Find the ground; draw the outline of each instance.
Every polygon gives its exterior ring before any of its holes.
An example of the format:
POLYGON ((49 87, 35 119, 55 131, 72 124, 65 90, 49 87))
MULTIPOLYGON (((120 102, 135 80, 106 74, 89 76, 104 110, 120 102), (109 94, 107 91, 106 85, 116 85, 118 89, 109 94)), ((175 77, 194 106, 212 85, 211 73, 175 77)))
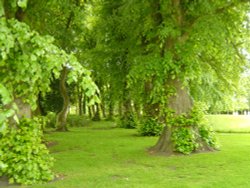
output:
POLYGON ((113 128, 113 122, 95 122, 86 127, 72 128, 70 132, 51 132, 46 135, 47 140, 56 143, 51 145, 50 150, 52 154, 56 159, 54 171, 60 175, 61 179, 44 185, 35 185, 30 187, 35 188, 60 188, 64 187, 71 188, 131 188, 159 188, 163 187, 174 188, 199 188, 204 187, 219 188, 224 187, 228 188, 241 187, 250 187, 250 182, 248 174, 250 173, 250 141, 250 134, 236 133, 219 133, 218 138, 222 150, 215 152, 195 154, 188 156, 174 156, 170 157, 156 156, 151 156, 146 149, 155 144, 157 137, 138 137, 135 130, 129 130, 117 128, 113 128))

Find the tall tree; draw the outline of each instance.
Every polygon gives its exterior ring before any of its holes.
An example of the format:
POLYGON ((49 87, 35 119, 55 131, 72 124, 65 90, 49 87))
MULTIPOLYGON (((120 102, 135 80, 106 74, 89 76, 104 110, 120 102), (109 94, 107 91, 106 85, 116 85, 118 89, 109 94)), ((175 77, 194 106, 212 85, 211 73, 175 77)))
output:
POLYGON ((1 143, 0 148, 0 176, 4 175, 9 178, 9 182, 15 182, 25 184, 39 183, 53 179, 53 174, 51 170, 52 161, 48 151, 45 146, 41 141, 42 134, 39 123, 30 119, 31 113, 31 109, 35 109, 37 98, 40 94, 45 94, 50 88, 50 84, 52 77, 59 78, 61 70, 65 67, 71 68, 67 75, 67 83, 77 82, 79 77, 81 78, 80 86, 85 93, 90 99, 92 104, 99 100, 95 94, 99 91, 90 76, 90 72, 81 66, 73 54, 69 54, 55 45, 53 37, 49 36, 42 36, 37 32, 33 30, 25 23, 20 21, 24 21, 24 10, 28 9, 27 5, 27 1, 15 0, 8 1, 0 0, 0 44, 1 48, 0 53, 0 138, 1 143))
MULTIPOLYGON (((163 152, 172 153, 175 151, 183 152, 175 148, 179 146, 173 141, 179 119, 186 114, 184 119, 188 120, 192 115, 193 101, 206 101, 210 98, 214 99, 222 94, 232 91, 237 85, 239 76, 243 69, 246 62, 242 52, 246 38, 245 38, 249 32, 244 23, 248 21, 247 12, 249 12, 249 2, 245 0, 215 1, 207 0, 201 1, 181 0, 159 1, 161 0, 142 1, 136 0, 119 2, 112 0, 107 0, 103 3, 100 15, 100 23, 95 26, 103 32, 99 38, 97 47, 104 46, 107 57, 118 57, 115 52, 121 55, 123 50, 127 52, 124 64, 129 65, 129 71, 125 78, 134 100, 137 101, 135 95, 139 96, 141 102, 144 107, 144 115, 157 117, 159 120, 166 119, 166 126, 156 146, 152 148, 152 152, 163 152), (174 111, 174 115, 168 116, 169 109, 174 111), (177 122, 174 124, 170 122, 177 122)), ((209 149, 212 144, 203 142, 191 148, 189 152, 206 149, 209 149)), ((203 128, 198 126, 194 123, 185 132, 195 132, 201 137, 200 133, 203 128), (200 131, 194 131, 200 129, 200 131)), ((193 143, 199 142, 198 137, 193 143)))

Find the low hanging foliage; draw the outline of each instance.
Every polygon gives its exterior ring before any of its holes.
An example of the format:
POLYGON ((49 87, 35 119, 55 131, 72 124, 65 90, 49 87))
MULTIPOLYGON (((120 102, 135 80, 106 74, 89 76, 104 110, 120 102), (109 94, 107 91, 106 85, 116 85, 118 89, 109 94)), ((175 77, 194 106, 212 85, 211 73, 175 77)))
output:
POLYGON ((208 124, 206 120, 204 115, 205 115, 203 111, 199 105, 195 105, 193 109, 190 114, 184 114, 176 116, 172 116, 167 123, 167 126, 170 126, 172 131, 171 138, 172 143, 173 141, 174 151, 179 152, 185 154, 189 154, 196 151, 205 149, 205 148, 210 150, 217 149, 218 147, 214 132, 212 130, 208 124))
POLYGON ((145 136, 159 136, 162 132, 164 125, 164 124, 158 122, 156 118, 148 117, 144 119, 140 122, 140 123, 138 127, 138 131, 140 135, 145 136))
POLYGON ((17 125, 17 129, 9 128, 0 133, 1 144, 0 147, 0 176, 7 176, 9 179, 9 183, 16 183, 28 185, 32 184, 45 182, 53 179, 54 175, 51 169, 53 165, 53 158, 49 154, 49 152, 45 145, 42 142, 42 135, 41 124, 37 120, 27 119, 21 119, 17 125))
POLYGON ((91 78, 91 72, 81 66, 73 54, 67 54, 66 52, 54 45, 54 39, 49 36, 42 36, 38 33, 31 30, 27 24, 18 21, 14 19, 6 19, 3 15, 0 19, 0 112, 0 176, 6 175, 9 179, 10 183, 31 184, 52 180, 53 176, 51 169, 53 163, 51 158, 45 145, 41 144, 41 139, 42 133, 40 129, 40 123, 47 122, 45 118, 39 122, 32 120, 22 119, 18 120, 18 108, 21 107, 16 104, 16 99, 19 99, 34 110, 36 107, 37 98, 40 93, 43 95, 49 91, 52 75, 55 79, 59 78, 61 69, 66 66, 70 71, 67 78, 67 84, 77 82, 88 98, 89 96, 89 105, 93 105, 100 100, 95 93, 99 92, 97 87, 91 78))

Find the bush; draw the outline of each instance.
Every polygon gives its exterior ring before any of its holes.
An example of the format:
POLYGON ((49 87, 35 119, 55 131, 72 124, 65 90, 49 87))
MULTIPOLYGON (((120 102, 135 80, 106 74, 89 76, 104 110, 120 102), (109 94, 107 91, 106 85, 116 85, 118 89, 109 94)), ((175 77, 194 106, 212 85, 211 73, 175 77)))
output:
POLYGON ((56 113, 52 112, 48 112, 46 116, 47 120, 46 125, 46 127, 51 128, 56 128, 56 113))
POLYGON ((206 148, 216 149, 218 148, 214 132, 211 129, 208 125, 202 109, 199 105, 195 105, 190 114, 184 114, 176 116, 170 116, 168 122, 168 126, 172 127, 172 131, 171 140, 173 143, 175 152, 176 151, 185 154, 189 154, 194 151, 196 151, 205 147, 206 148))
POLYGON ((198 141, 197 143, 195 133, 192 128, 193 127, 187 127, 177 126, 179 127, 174 127, 171 137, 172 142, 173 140, 175 151, 176 151, 180 152, 184 154, 190 154, 191 152, 196 150, 199 146, 198 141))
POLYGON ((129 115, 125 117, 125 116, 120 118, 118 121, 119 121, 118 123, 119 127, 129 129, 135 129, 137 127, 138 123, 137 118, 136 120, 136 116, 131 113, 130 115, 129 113, 129 115))
POLYGON ((81 127, 86 126, 88 121, 87 122, 86 117, 77 115, 68 115, 67 120, 67 125, 71 127, 81 127))
POLYGON ((9 183, 16 183, 28 185, 33 184, 45 182, 53 179, 54 176, 51 170, 53 163, 53 158, 49 154, 48 150, 44 144, 42 144, 42 138, 41 124, 36 120, 26 119, 22 119, 16 128, 7 128, 3 134, 3 131, 0 135, 0 143, 1 141, 0 150, 0 176, 7 176, 9 179, 9 183))
POLYGON ((161 133, 163 129, 164 125, 160 123, 155 119, 150 117, 151 118, 146 118, 139 124, 138 131, 140 135, 145 136, 159 136, 161 133))
POLYGON ((45 116, 37 116, 37 121, 38 119, 39 124, 41 124, 42 129, 49 128, 57 128, 55 127, 56 121, 56 114, 53 112, 47 112, 49 113, 45 116))

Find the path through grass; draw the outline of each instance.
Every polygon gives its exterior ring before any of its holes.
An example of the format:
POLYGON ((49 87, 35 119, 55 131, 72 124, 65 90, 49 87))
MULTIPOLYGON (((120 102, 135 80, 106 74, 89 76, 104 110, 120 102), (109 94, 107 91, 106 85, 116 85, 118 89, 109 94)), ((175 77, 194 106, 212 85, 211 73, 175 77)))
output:
POLYGON ((157 137, 138 137, 135 130, 130 130, 115 128, 109 128, 113 125, 108 122, 99 122, 92 127, 78 128, 73 128, 68 133, 54 132, 46 135, 47 139, 58 143, 50 148, 53 155, 56 159, 55 166, 55 171, 60 174, 64 175, 63 180, 53 182, 43 185, 32 186, 32 188, 159 188, 163 187, 172 188, 210 188, 250 187, 250 181, 249 177, 250 169, 250 134, 218 134, 221 145, 221 151, 210 153, 204 153, 187 156, 164 157, 162 156, 150 156, 145 149, 151 146, 157 141, 157 137))

